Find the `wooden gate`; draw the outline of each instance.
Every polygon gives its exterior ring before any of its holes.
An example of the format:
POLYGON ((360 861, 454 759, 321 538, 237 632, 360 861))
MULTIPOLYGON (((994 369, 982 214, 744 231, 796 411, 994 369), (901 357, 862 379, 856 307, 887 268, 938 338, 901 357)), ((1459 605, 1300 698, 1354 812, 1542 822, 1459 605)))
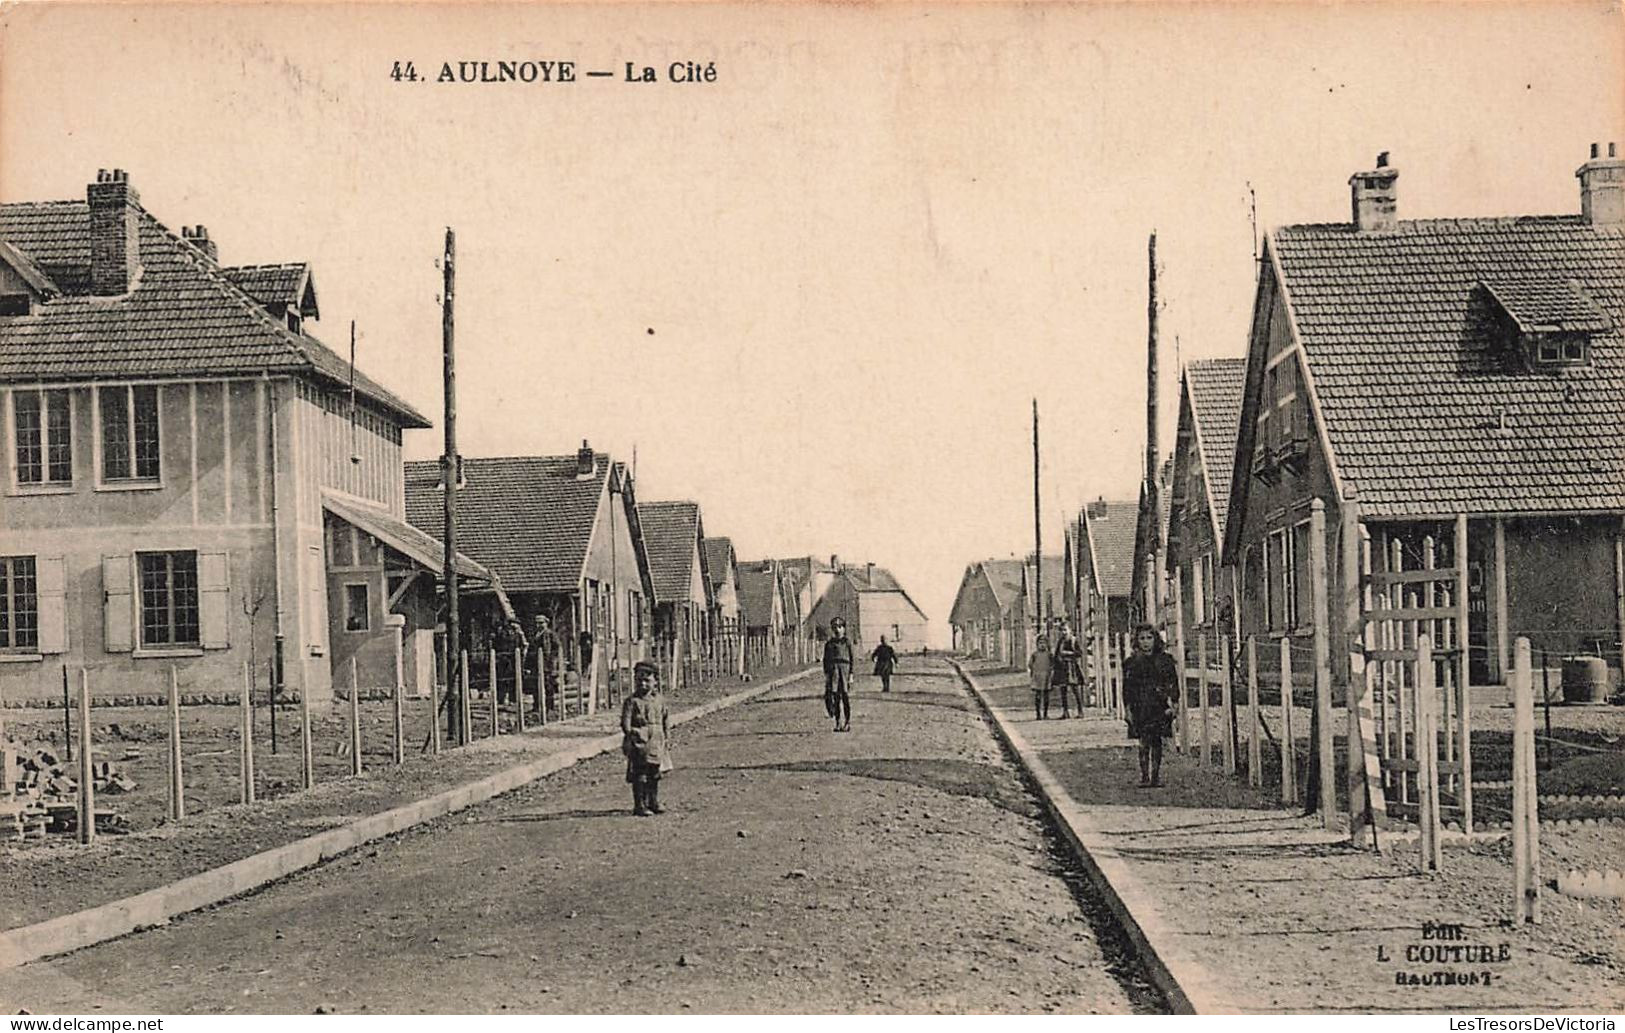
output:
POLYGON ((1467 524, 1465 515, 1457 517, 1448 546, 1449 566, 1439 566, 1440 543, 1433 534, 1414 535, 1427 525, 1368 523, 1361 528, 1362 622, 1367 693, 1375 710, 1375 742, 1388 809, 1415 817, 1421 800, 1418 751, 1426 744, 1416 736, 1417 690, 1432 684, 1437 698, 1420 700, 1436 715, 1443 740, 1442 760, 1437 765, 1441 791, 1440 808, 1458 817, 1464 830, 1470 830, 1473 812, 1470 704, 1468 670, 1467 524), (1430 638, 1433 678, 1419 670, 1418 636, 1430 638))

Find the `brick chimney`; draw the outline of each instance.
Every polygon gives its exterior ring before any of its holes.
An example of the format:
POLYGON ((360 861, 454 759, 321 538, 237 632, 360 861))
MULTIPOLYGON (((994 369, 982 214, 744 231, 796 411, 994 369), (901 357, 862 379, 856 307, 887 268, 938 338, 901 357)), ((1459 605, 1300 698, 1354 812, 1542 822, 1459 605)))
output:
POLYGON ((211 239, 206 227, 201 224, 194 227, 182 227, 182 238, 213 260, 218 261, 218 250, 216 242, 211 239))
POLYGON ((1618 159, 1615 142, 1607 144, 1607 157, 1601 157, 1598 143, 1591 144, 1590 159, 1577 170, 1576 175, 1580 179, 1582 216, 1593 226, 1625 226, 1625 160, 1618 159))
POLYGON ((139 239, 140 225, 140 197, 122 169, 98 170, 97 180, 87 186, 91 252, 91 292, 100 296, 114 296, 128 293, 138 276, 140 269, 139 239))
POLYGON ((582 445, 577 454, 576 474, 578 478, 587 478, 595 475, 595 460, 594 453, 587 440, 583 439, 582 445))
POLYGON ((866 580, 869 585, 873 585, 875 577, 875 564, 869 561, 866 565, 866 580))
POLYGON ((1107 505, 1103 496, 1087 504, 1087 516, 1092 519, 1104 519, 1107 515, 1107 505))
POLYGON ((1397 225, 1396 186, 1398 170, 1388 166, 1388 152, 1384 151, 1377 156, 1376 167, 1373 171, 1355 173, 1349 180, 1351 190, 1352 220, 1358 232, 1391 232, 1397 225))
POLYGON ((830 566, 831 570, 837 573, 841 572, 842 568, 838 554, 832 554, 830 558, 830 566))

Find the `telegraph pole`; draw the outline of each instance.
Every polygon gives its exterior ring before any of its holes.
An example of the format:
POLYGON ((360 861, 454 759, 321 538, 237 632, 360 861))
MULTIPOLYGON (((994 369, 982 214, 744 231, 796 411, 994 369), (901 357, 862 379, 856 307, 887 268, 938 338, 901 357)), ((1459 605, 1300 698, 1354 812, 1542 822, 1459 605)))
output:
POLYGON ((1036 632, 1039 637, 1044 634, 1043 619, 1042 565, 1040 493, 1039 444, 1039 421, 1037 401, 1035 397, 1032 404, 1033 412, 1033 470, 1034 564, 1035 574, 1034 578, 1036 625, 1036 632))
POLYGON ((442 459, 444 519, 444 578, 447 600, 445 663, 449 737, 461 745, 466 745, 468 731, 462 720, 467 702, 463 695, 460 666, 459 587, 455 561, 456 515, 459 462, 456 439, 456 417, 454 331, 455 236, 448 226, 446 233, 443 260, 442 334, 443 338, 444 402, 444 453, 442 459))
POLYGON ((1156 256, 1156 235, 1154 230, 1148 239, 1148 341, 1147 364, 1147 438, 1145 468, 1145 490, 1146 510, 1144 514, 1148 555, 1146 559, 1146 592, 1144 604, 1144 620, 1154 624, 1157 619, 1157 586, 1155 582, 1155 555, 1158 550, 1157 534, 1159 529, 1158 504, 1158 310, 1156 256))

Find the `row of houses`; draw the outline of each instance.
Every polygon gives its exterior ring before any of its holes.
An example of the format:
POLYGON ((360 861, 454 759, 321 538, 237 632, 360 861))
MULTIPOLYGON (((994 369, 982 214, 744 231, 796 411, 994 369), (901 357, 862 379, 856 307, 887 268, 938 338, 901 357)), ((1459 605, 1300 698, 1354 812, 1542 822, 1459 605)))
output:
MULTIPOLYGON (((309 331, 320 314, 315 276, 308 263, 228 266, 204 226, 170 229, 147 211, 124 172, 102 170, 80 200, 0 204, 0 449, 7 462, 0 491, 0 702, 51 697, 68 667, 86 669, 98 696, 161 696, 174 670, 185 690, 240 686, 247 663, 256 681, 324 701, 349 682, 425 693, 444 656, 444 474, 440 461, 404 462, 405 435, 432 426, 426 415, 336 354, 309 331)), ((499 652, 534 646, 539 618, 546 617, 576 684, 594 683, 658 649, 691 657, 718 650, 725 636, 750 637, 759 660, 800 663, 835 612, 865 634, 924 640, 923 618, 891 575, 877 567, 801 558, 741 562, 727 537, 708 537, 697 502, 640 500, 630 465, 583 442, 573 454, 459 459, 457 532, 464 649, 499 652)))
MULTIPOLYGON (((1617 685, 1625 630, 1625 165, 1611 143, 1577 168, 1579 214, 1399 219, 1396 170, 1385 156, 1350 178, 1350 220, 1277 227, 1263 237, 1250 330, 1242 356, 1190 362, 1180 371, 1177 440, 1158 473, 1159 491, 1087 504, 1066 531, 1063 612, 1079 628, 1116 637, 1141 618, 1183 627, 1185 643, 1254 637, 1308 641, 1314 631, 1313 574, 1319 570, 1330 600, 1368 600, 1372 569, 1395 585, 1428 567, 1455 572, 1458 586, 1440 582, 1440 596, 1465 595, 1468 673, 1474 685, 1504 682, 1514 638, 1527 635, 1538 652, 1603 655, 1617 685), (1324 555, 1312 553, 1317 507, 1325 521, 1324 555)), ((1325 609, 1334 666, 1345 666, 1361 609, 1334 603, 1325 609)), ((968 608, 955 631, 985 651, 990 610, 968 608)), ((987 573, 982 582, 1012 597, 1017 579, 987 573)))

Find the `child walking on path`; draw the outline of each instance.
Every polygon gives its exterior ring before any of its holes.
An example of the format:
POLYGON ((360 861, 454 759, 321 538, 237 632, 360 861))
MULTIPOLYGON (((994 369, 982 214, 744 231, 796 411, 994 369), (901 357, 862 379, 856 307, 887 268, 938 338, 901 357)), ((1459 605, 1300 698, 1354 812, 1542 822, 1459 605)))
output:
POLYGON ((634 666, 635 692, 624 702, 621 720, 623 739, 622 749, 627 758, 627 780, 632 786, 635 814, 640 816, 664 813, 658 795, 661 774, 669 759, 667 739, 668 715, 664 697, 659 691, 658 671, 653 664, 643 661, 634 666))

